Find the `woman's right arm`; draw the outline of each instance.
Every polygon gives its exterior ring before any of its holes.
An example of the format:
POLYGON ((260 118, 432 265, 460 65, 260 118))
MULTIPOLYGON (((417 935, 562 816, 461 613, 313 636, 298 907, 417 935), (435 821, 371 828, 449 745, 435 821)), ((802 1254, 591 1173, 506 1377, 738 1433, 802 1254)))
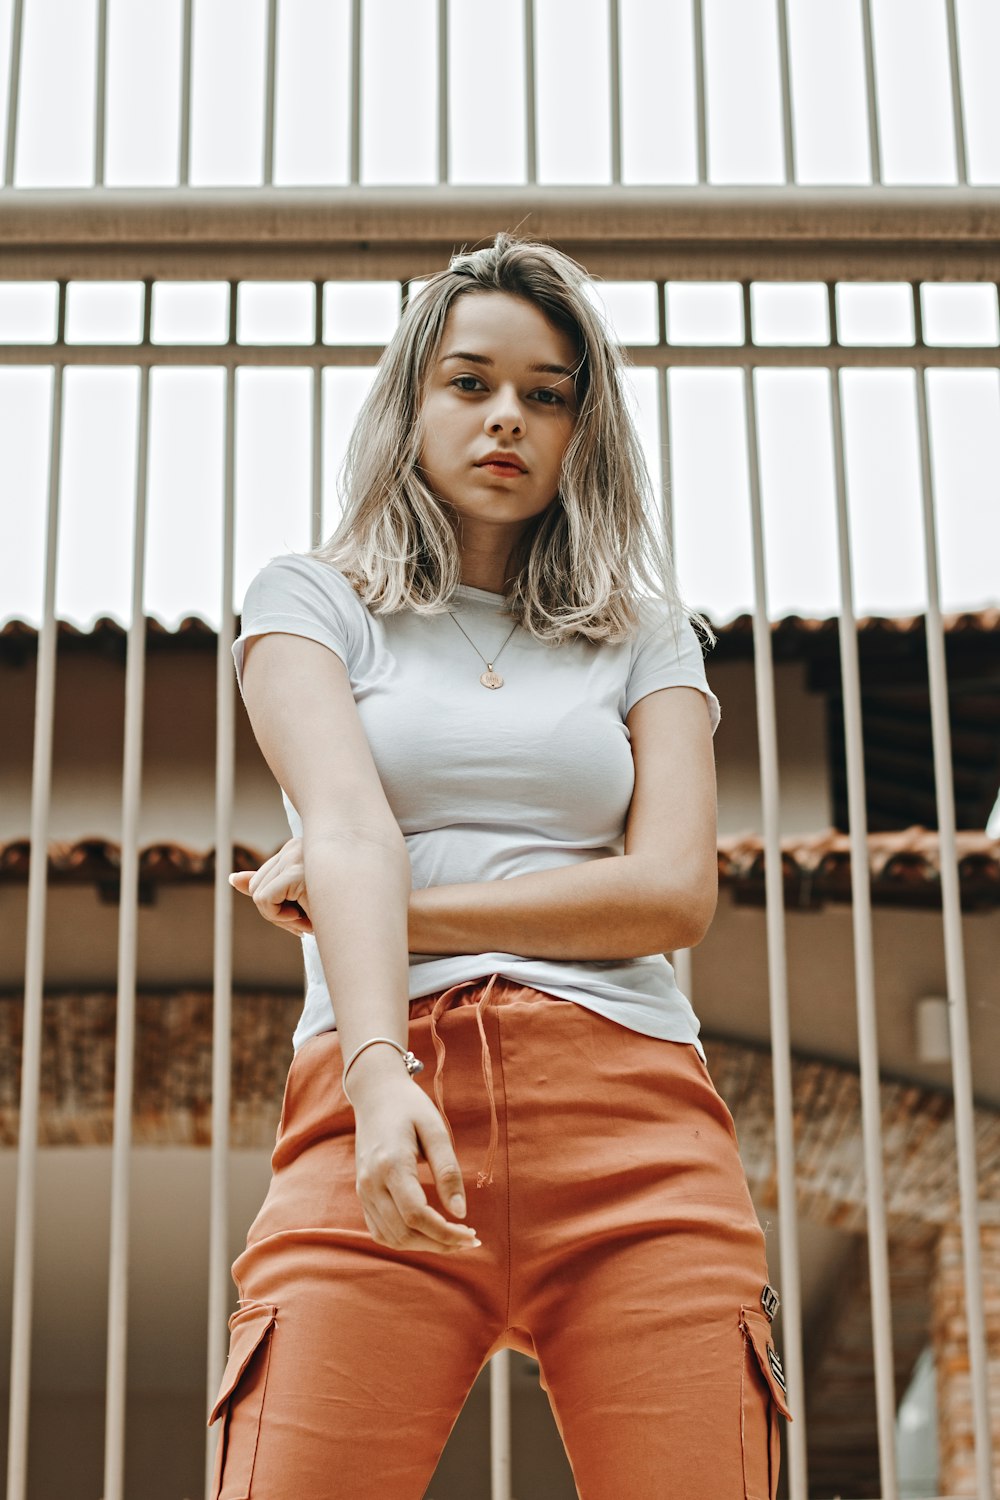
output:
MULTIPOLYGON (((408 1046, 408 962, 407 921, 411 879, 405 840, 385 797, 341 659, 320 642, 281 631, 249 637, 243 650, 242 693, 253 731, 267 764, 303 820, 303 870, 310 894, 311 920, 336 1017, 343 1059, 372 1036, 387 1036, 408 1046)), ((397 1249, 440 1250, 465 1247, 474 1235, 467 1226, 451 1223, 428 1204, 416 1170, 418 1149, 429 1161, 442 1202, 461 1215, 465 1210, 461 1172, 444 1122, 435 1105, 409 1077, 395 1048, 367 1047, 350 1069, 349 1086, 355 1112, 358 1193, 372 1237, 397 1249)))

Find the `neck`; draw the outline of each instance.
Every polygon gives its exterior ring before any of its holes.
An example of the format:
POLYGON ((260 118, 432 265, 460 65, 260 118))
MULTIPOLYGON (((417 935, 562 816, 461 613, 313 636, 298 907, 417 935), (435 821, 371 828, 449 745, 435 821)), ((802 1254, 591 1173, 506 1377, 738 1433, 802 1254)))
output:
POLYGON ((462 517, 457 533, 462 556, 461 581, 465 585, 500 594, 506 593, 512 552, 524 529, 522 524, 511 526, 485 525, 462 517))
POLYGON ((461 576, 461 582, 465 585, 500 594, 505 593, 507 580, 506 559, 500 560, 495 557, 472 554, 466 549, 463 553, 461 576))

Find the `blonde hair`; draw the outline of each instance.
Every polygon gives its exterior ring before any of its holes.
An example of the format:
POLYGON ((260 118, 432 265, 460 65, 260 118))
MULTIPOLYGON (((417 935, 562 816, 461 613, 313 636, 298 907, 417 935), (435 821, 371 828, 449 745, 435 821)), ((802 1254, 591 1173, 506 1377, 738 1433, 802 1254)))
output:
POLYGON ((351 436, 341 478, 342 517, 329 539, 307 553, 341 570, 371 612, 391 614, 405 608, 428 614, 445 611, 461 578, 461 554, 450 507, 430 490, 418 466, 421 443, 420 412, 425 381, 439 350, 448 312, 459 296, 480 292, 505 292, 534 304, 553 326, 571 336, 579 355, 575 373, 577 417, 563 460, 558 493, 547 509, 532 521, 510 555, 506 610, 535 638, 555 644, 574 637, 614 643, 630 637, 640 625, 639 604, 644 594, 661 600, 695 623, 713 645, 716 639, 707 621, 686 606, 678 593, 668 538, 651 520, 651 483, 626 397, 623 357, 586 292, 587 273, 576 262, 553 247, 500 233, 490 247, 455 255, 447 268, 430 277, 407 308, 383 356, 351 436))

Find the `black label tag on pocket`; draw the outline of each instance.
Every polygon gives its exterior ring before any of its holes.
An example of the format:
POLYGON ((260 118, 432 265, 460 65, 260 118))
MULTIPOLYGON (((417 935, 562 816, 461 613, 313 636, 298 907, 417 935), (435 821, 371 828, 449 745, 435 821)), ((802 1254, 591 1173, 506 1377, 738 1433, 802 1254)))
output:
POLYGON ((779 1306, 779 1298, 775 1289, 769 1284, 765 1284, 760 1299, 762 1307, 768 1319, 772 1321, 779 1306))
POLYGON ((771 1369, 775 1377, 783 1392, 787 1394, 784 1376, 779 1356, 769 1343, 766 1350, 771 1369))

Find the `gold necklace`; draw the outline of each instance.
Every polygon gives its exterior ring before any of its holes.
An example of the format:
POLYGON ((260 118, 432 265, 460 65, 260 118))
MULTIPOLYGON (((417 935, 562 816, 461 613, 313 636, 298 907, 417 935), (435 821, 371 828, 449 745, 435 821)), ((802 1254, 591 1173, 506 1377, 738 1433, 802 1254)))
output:
POLYGON ((483 686, 489 689, 498 689, 504 685, 504 678, 493 669, 494 663, 497 659, 517 628, 518 622, 516 621, 504 642, 496 653, 492 661, 487 661, 458 620, 453 611, 449 610, 448 613, 484 662, 487 670, 481 674, 479 680, 483 686))

